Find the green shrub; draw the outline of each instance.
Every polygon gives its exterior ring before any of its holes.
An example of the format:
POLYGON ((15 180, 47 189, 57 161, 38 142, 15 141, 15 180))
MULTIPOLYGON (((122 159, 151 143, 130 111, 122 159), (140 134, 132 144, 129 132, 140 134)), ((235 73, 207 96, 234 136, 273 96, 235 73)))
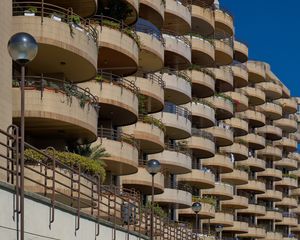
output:
POLYGON ((150 208, 151 210, 153 205, 153 208, 154 214, 162 218, 166 218, 167 217, 167 213, 156 203, 152 204, 152 203, 148 201, 149 202, 147 202, 145 207, 150 210, 150 208))
POLYGON ((211 205, 215 207, 217 204, 217 203, 216 199, 215 199, 211 197, 201 197, 193 196, 192 199, 193 202, 197 202, 210 204, 211 205))
POLYGON ((298 179, 297 175, 293 174, 285 173, 287 174, 282 174, 283 177, 286 177, 291 178, 297 180, 298 179))
POLYGON ((158 119, 154 118, 155 117, 144 115, 146 116, 141 115, 140 118, 140 120, 144 123, 146 123, 151 124, 157 127, 163 131, 164 133, 166 132, 166 128, 164 124, 158 119))

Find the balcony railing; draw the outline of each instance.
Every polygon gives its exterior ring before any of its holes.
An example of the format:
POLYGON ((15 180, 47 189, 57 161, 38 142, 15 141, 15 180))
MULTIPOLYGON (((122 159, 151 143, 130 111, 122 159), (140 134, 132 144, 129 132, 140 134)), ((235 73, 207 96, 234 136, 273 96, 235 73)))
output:
POLYGON ((165 41, 160 31, 156 29, 154 29, 149 23, 149 25, 141 23, 137 23, 135 26, 135 30, 136 32, 140 32, 145 33, 151 36, 156 38, 157 39, 164 45, 165 45, 165 41))
POLYGON ((170 68, 166 68, 166 67, 162 69, 161 69, 160 73, 162 74, 164 73, 172 75, 176 75, 176 76, 185 80, 191 84, 192 82, 191 78, 183 71, 179 71, 175 69, 170 68))
MULTIPOLYGON (((46 77, 42 75, 40 76, 25 76, 25 89, 32 90, 36 90, 40 91, 41 95, 41 99, 43 99, 44 92, 47 90, 63 93, 68 97, 73 97, 77 98, 80 102, 80 106, 83 107, 87 104, 91 105, 98 111, 99 107, 97 106, 99 101, 97 97, 91 94, 88 88, 84 89, 79 86, 63 80, 54 78, 46 77)), ((14 76, 12 84, 14 88, 20 87, 21 76, 14 76)))
POLYGON ((179 116, 181 116, 189 120, 191 120, 191 117, 192 115, 190 111, 184 107, 178 106, 174 104, 167 102, 165 102, 165 106, 163 110, 163 112, 171 113, 175 114, 179 116))
POLYGON ((149 80, 153 82, 153 83, 157 83, 159 85, 163 88, 165 88, 165 82, 163 81, 161 76, 157 74, 153 73, 148 73, 142 72, 144 73, 138 73, 134 75, 130 75, 136 78, 135 79, 139 77, 141 77, 149 80))
POLYGON ((181 42, 185 44, 186 45, 191 48, 191 43, 189 39, 182 35, 178 35, 178 34, 172 31, 164 29, 162 29, 162 33, 164 38, 164 35, 169 37, 172 38, 176 39, 176 40, 181 42))
MULTIPOLYGON (((31 151, 32 155, 27 155, 25 160, 29 160, 29 164, 24 164, 25 184, 33 185, 42 190, 38 193, 50 199, 50 208, 49 227, 56 220, 55 215, 56 204, 60 202, 75 209, 76 213, 75 232, 84 226, 80 226, 82 213, 88 214, 93 217, 96 223, 95 232, 95 237, 100 236, 100 220, 105 219, 113 224, 114 237, 116 234, 117 225, 122 226, 128 234, 133 231, 137 232, 141 237, 150 235, 150 210, 142 205, 141 201, 141 197, 138 192, 114 186, 108 186, 102 185, 100 175, 91 175, 82 171, 78 164, 66 164, 57 159, 47 151, 41 151, 30 145, 25 142, 25 148, 31 151), (38 162, 33 156, 39 156, 38 162), (31 164, 36 161, 35 165, 31 164)), ((1 180, 15 186, 16 196, 14 199, 14 215, 19 214, 21 210, 19 204, 21 195, 20 194, 20 155, 19 150, 20 140, 18 128, 14 126, 9 128, 9 133, 0 129, 0 145, 1 147, 0 160, 5 163, 0 165, 0 174, 6 178, 1 180)), ((192 230, 188 224, 180 223, 174 223, 156 215, 154 217, 154 232, 160 236, 162 240, 169 240, 171 236, 181 236, 181 239, 193 240, 192 230)))
POLYGON ((72 8, 66 9, 52 4, 46 3, 43 1, 28 1, 24 2, 14 1, 12 5, 13 16, 41 16, 41 24, 43 24, 44 18, 50 18, 56 21, 65 23, 70 24, 70 27, 74 27, 80 31, 86 32, 88 36, 90 36, 97 45, 98 41, 98 35, 97 31, 90 23, 90 19, 85 19, 78 15, 73 12, 72 8))
POLYGON ((213 134, 210 133, 205 131, 205 130, 198 129, 196 128, 192 128, 192 132, 191 130, 193 136, 196 136, 205 138, 214 142, 215 138, 214 138, 213 134))

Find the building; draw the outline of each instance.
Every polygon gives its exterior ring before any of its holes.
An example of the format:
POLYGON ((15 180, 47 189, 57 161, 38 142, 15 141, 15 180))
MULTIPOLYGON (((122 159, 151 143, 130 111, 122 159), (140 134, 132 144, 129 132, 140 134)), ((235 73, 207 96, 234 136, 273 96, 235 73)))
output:
MULTIPOLYGON (((137 190, 141 195, 140 202, 145 205, 150 199, 152 182, 144 164, 150 159, 159 159, 163 170, 154 177, 155 201, 161 214, 165 213, 170 220, 190 223, 192 229, 198 229, 201 239, 225 238, 278 240, 298 239, 300 234, 299 186, 300 180, 299 168, 300 156, 297 152, 299 117, 296 113, 300 100, 292 97, 289 90, 272 71, 268 63, 248 59, 248 47, 236 38, 233 16, 212 0, 193 0, 192 4, 186 0, 69 0, 21 1, 1 0, 0 18, 8 24, 1 25, 1 50, 0 127, 3 131, 12 123, 19 125, 20 117, 19 65, 12 63, 7 53, 6 44, 10 36, 17 32, 27 32, 35 37, 39 45, 38 55, 26 68, 25 110, 26 126, 26 142, 40 149, 44 149, 50 146, 58 150, 89 143, 100 145, 110 154, 103 159, 106 165, 105 184, 137 190), (191 208, 192 203, 200 201, 202 205, 199 227, 195 225, 195 214, 191 208)), ((190 235, 169 235, 163 231, 163 239, 192 239, 190 235)), ((27 190, 42 194, 43 190, 27 185, 27 190)))

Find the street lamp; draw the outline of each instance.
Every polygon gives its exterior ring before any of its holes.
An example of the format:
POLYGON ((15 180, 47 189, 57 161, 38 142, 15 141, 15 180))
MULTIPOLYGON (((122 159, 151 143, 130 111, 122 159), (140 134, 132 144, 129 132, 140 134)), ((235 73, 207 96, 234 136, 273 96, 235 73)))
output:
POLYGON ((20 86, 21 90, 21 134, 20 157, 20 172, 21 170, 20 177, 20 212, 21 217, 20 224, 21 240, 24 240, 24 153, 25 131, 25 116, 24 118, 25 110, 25 94, 24 90, 25 82, 25 65, 32 61, 35 57, 37 55, 38 47, 37 43, 33 36, 24 32, 20 32, 13 35, 10 39, 7 46, 10 55, 13 61, 22 66, 21 67, 21 82, 20 86))
POLYGON ((219 225, 215 228, 216 232, 219 232, 219 240, 222 240, 222 236, 223 226, 221 225, 219 225))
POLYGON ((155 159, 150 159, 152 160, 147 161, 146 165, 146 169, 152 176, 152 190, 151 207, 151 211, 150 228, 150 240, 153 240, 154 233, 153 232, 153 226, 154 208, 154 177, 161 169, 161 165, 159 161, 155 159))
POLYGON ((198 213, 201 211, 202 207, 202 206, 200 202, 194 202, 192 205, 192 209, 196 216, 196 240, 198 240, 198 229, 199 225, 198 220, 198 213))

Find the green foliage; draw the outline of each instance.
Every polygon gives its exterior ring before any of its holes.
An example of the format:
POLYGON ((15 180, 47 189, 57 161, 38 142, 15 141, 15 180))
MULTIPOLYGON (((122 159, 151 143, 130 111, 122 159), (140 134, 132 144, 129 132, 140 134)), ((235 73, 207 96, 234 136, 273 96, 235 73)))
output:
POLYGON ((68 21, 71 22, 72 22, 78 25, 79 23, 80 25, 80 17, 76 15, 72 15, 68 16, 68 21))
POLYGON ((197 33, 194 33, 193 32, 189 33, 190 36, 200 38, 207 41, 213 45, 214 47, 215 42, 214 44, 214 39, 212 38, 205 37, 197 33))
POLYGON ((192 199, 193 202, 197 202, 210 204, 211 205, 215 207, 216 207, 217 203, 217 202, 214 198, 210 197, 201 197, 193 196, 192 199))
POLYGON ((244 171, 248 173, 250 173, 250 167, 248 166, 238 165, 234 167, 236 168, 235 169, 242 171, 244 171))
MULTIPOLYGON (((70 167, 78 165, 80 166, 81 170, 87 174, 92 175, 96 174, 100 176, 101 176, 101 180, 104 181, 106 174, 103 163, 100 161, 84 156, 79 155, 75 153, 67 152, 63 152, 57 151, 53 149, 46 149, 48 150, 44 150, 45 154, 50 155, 64 164, 70 166, 70 167)), ((43 162, 47 163, 48 158, 38 152, 31 149, 26 149, 25 152, 25 161, 28 162, 43 162)), ((51 164, 51 159, 50 162, 51 164)))
POLYGON ((29 6, 27 10, 25 11, 32 13, 36 13, 37 12, 37 8, 33 6, 29 6))
POLYGON ((220 97, 231 102, 233 104, 234 104, 234 100, 229 96, 225 95, 227 94, 220 93, 216 93, 215 95, 216 97, 220 97))
POLYGON ((285 173, 287 174, 282 174, 283 177, 286 177, 291 178, 297 180, 298 179, 297 175, 293 174, 285 173))
POLYGON ((153 125, 157 127, 163 131, 164 133, 166 132, 166 128, 164 124, 159 120, 151 116, 147 116, 147 115, 145 116, 140 116, 140 120, 144 123, 152 124, 153 125))
POLYGON ((213 109, 215 109, 215 106, 211 103, 208 101, 204 99, 198 98, 193 97, 192 102, 197 103, 199 103, 207 106, 213 109))
POLYGON ((211 76, 214 80, 216 77, 213 71, 212 71, 208 69, 204 68, 201 66, 194 64, 192 64, 189 68, 189 70, 193 70, 203 72, 205 74, 211 76))
POLYGON ((97 74, 97 77, 96 75, 95 79, 97 82, 102 82, 104 80, 102 76, 102 75, 97 74))
POLYGON ((162 218, 166 218, 167 217, 167 213, 156 203, 153 203, 152 205, 152 203, 148 201, 149 202, 147 202, 145 207, 148 209, 151 209, 153 205, 153 208, 154 214, 162 218))
POLYGON ((114 18, 118 20, 125 20, 132 15, 132 10, 129 6, 125 1, 115 0, 110 0, 108 1, 104 1, 107 3, 101 2, 99 4, 99 10, 100 14, 114 18))
POLYGON ((90 99, 90 98, 86 93, 78 91, 75 85, 69 84, 65 84, 64 87, 64 92, 65 90, 67 97, 68 95, 70 102, 72 96, 77 98, 79 100, 79 104, 81 108, 84 108, 87 103, 89 103, 90 99))
POLYGON ((245 146, 248 147, 248 142, 243 139, 235 139, 235 142, 245 146))
POLYGON ((138 94, 138 99, 139 107, 138 105, 139 109, 139 114, 141 115, 145 115, 147 114, 146 107, 146 96, 145 96, 141 94, 139 96, 138 94))

